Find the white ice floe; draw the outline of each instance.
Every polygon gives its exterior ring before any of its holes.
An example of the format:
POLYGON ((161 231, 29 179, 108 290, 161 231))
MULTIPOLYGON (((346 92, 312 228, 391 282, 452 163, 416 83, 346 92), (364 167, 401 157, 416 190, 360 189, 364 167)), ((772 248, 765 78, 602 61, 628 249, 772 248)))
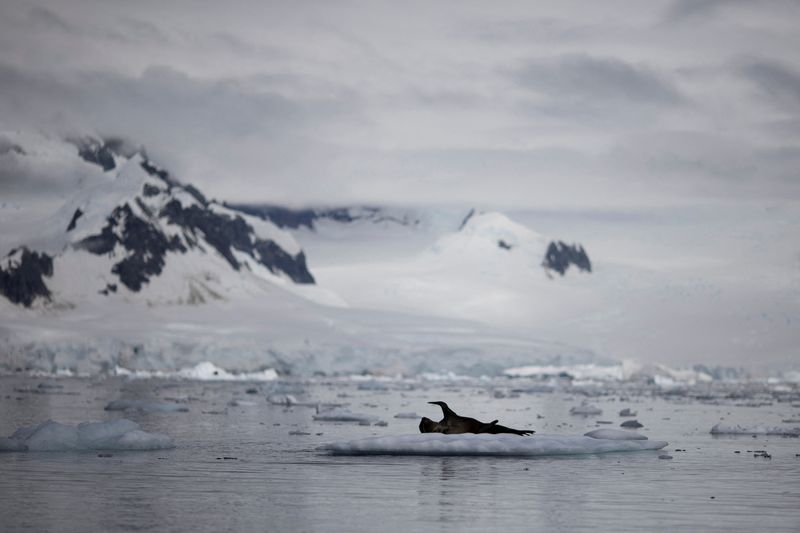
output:
POLYGON ((356 422, 363 425, 377 424, 381 421, 379 417, 372 415, 360 413, 355 413, 343 408, 335 408, 319 412, 313 416, 313 419, 317 421, 344 422, 356 422))
POLYGON ((124 419, 103 422, 87 422, 74 426, 62 424, 49 420, 39 425, 20 428, 8 438, 0 438, 0 451, 55 451, 116 450, 120 451, 137 450, 153 450, 173 448, 174 444, 171 438, 167 435, 142 431, 137 423, 124 419))
POLYGON ((500 456, 535 456, 589 454, 651 450, 659 450, 669 443, 661 441, 638 440, 601 439, 584 436, 546 436, 522 437, 514 435, 462 434, 456 435, 448 435, 436 433, 421 434, 383 437, 373 437, 350 441, 337 442, 324 445, 319 449, 338 455, 425 455, 442 456, 477 455, 500 456))
POLYGON ((181 404, 165 402, 155 402, 143 400, 114 400, 105 406, 105 411, 122 411, 133 410, 152 413, 153 412, 167 413, 172 412, 189 412, 188 406, 181 404))
POLYGON ((394 415, 394 418, 401 419, 419 419, 421 418, 417 413, 413 412, 402 412, 394 415))
POLYGON ((712 427, 710 433, 713 434, 738 435, 773 435, 796 436, 800 436, 800 427, 793 427, 767 426, 759 424, 754 426, 726 425, 719 423, 712 427))
POLYGON ((272 394, 267 397, 267 402, 271 404, 278 405, 287 405, 285 406, 295 405, 299 403, 296 397, 292 395, 288 394, 272 394))
POLYGON ((584 403, 579 406, 572 407, 570 410, 570 414, 577 415, 582 415, 586 416, 593 415, 598 415, 602 414, 602 409, 595 406, 584 403))
POLYGON ((606 428, 591 430, 583 435, 585 436, 597 439, 616 440, 647 440, 646 436, 629 431, 606 428))

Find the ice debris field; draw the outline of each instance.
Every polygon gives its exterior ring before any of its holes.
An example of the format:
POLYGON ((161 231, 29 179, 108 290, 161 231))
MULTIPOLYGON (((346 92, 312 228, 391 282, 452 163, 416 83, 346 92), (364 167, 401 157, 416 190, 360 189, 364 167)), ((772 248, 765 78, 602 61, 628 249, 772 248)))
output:
POLYGON ((456 435, 448 435, 436 433, 411 435, 376 437, 326 444, 319 449, 336 455, 413 455, 436 456, 537 456, 593 454, 615 452, 628 452, 646 450, 656 450, 666 447, 669 443, 662 441, 651 441, 640 435, 625 436, 623 431, 605 430, 613 433, 600 434, 603 438, 589 435, 579 436, 564 436, 546 435, 530 437, 521 437, 514 435, 462 434, 456 435))
POLYGON ((0 451, 48 451, 52 452, 63 451, 112 450, 119 451, 142 450, 156 450, 174 448, 174 443, 168 435, 144 432, 136 422, 125 419, 103 422, 87 422, 72 426, 49 420, 36 426, 22 427, 7 438, 0 438, 0 451))

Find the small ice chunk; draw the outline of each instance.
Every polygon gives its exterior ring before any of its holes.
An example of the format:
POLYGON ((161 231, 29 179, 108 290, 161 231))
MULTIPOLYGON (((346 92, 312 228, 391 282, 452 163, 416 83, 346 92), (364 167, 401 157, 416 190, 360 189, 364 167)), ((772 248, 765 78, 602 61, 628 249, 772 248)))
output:
POLYGON ((363 382, 358 384, 358 390, 367 391, 384 391, 388 390, 387 384, 377 381, 369 381, 363 382))
POLYGON ((663 455, 659 455, 658 458, 664 460, 672 460, 673 458, 674 457, 668 454, 661 454, 663 455))
POLYGON ((334 408, 329 410, 320 412, 313 416, 313 420, 320 421, 349 422, 355 422, 367 425, 374 424, 381 420, 376 416, 367 414, 350 412, 352 411, 342 408, 334 408))
POLYGON ((584 434, 585 436, 598 439, 621 440, 645 440, 649 439, 644 435, 642 435, 629 431, 605 428, 600 429, 593 430, 584 434))
POLYGON ((243 400, 237 400, 235 399, 228 402, 228 406, 233 407, 249 407, 258 405, 257 402, 253 401, 243 400))
POLYGON ((288 406, 291 405, 295 405, 299 403, 296 397, 290 394, 273 394, 267 397, 267 402, 276 405, 284 405, 288 406))
POLYGON ((620 424, 621 427, 628 428, 639 428, 643 427, 643 424, 639 423, 638 420, 629 420, 620 424))
POLYGON ((620 417, 633 417, 637 416, 637 412, 633 411, 629 408, 625 408, 620 411, 619 414, 620 417))
POLYGON ((413 412, 402 412, 394 415, 394 418, 401 419, 419 419, 421 418, 417 413, 413 412))
POLYGON ((570 414, 587 416, 594 415, 598 415, 602 414, 602 409, 590 404, 584 403, 579 406, 572 407, 570 410, 570 414))
POLYGON ((536 456, 590 454, 647 450, 657 450, 665 447, 668 443, 663 441, 599 439, 583 436, 548 436, 522 437, 514 435, 465 434, 449 435, 434 433, 412 435, 373 437, 349 441, 337 442, 324 445, 320 449, 336 455, 420 455, 443 456, 473 456, 477 455, 498 456, 536 456))
POLYGON ((758 425, 752 426, 730 425, 726 425, 719 423, 712 427, 710 433, 715 434, 742 435, 757 435, 755 434, 765 435, 800 436, 800 427, 795 427, 791 428, 787 427, 758 425))
POLYGON ((154 402, 143 400, 112 400, 105 408, 106 411, 119 411, 134 410, 149 413, 159 412, 159 413, 182 412, 189 412, 188 406, 182 404, 166 402, 154 402))

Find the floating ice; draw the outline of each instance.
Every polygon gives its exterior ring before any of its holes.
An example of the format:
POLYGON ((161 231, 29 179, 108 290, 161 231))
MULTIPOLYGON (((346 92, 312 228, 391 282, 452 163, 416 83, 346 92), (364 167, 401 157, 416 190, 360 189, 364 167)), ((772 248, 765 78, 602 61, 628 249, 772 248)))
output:
POLYGON ((185 405, 175 403, 163 402, 153 402, 142 400, 112 400, 104 409, 108 411, 119 411, 134 410, 151 413, 154 412, 166 413, 171 412, 188 412, 189 408, 185 405))
POLYGON ((19 429, 8 438, 0 438, 0 451, 39 451, 102 450, 153 450, 174 448, 173 440, 167 435, 142 431, 139 425, 127 419, 120 419, 106 422, 87 422, 74 426, 62 424, 49 420, 37 426, 24 427, 19 429))
POLYGON ((638 420, 630 420, 623 422, 619 425, 624 428, 634 428, 632 429, 643 427, 643 424, 639 423, 638 420))
POLYGON ((601 428, 585 433, 584 436, 598 439, 615 440, 647 440, 646 436, 629 431, 606 428, 601 428))
POLYGON ((372 424, 376 424, 381 421, 377 416, 360 413, 355 413, 343 408, 334 408, 332 409, 320 412, 313 416, 313 420, 320 421, 349 422, 355 422, 367 425, 372 424))
POLYGON ((513 435, 463 434, 455 435, 448 435, 436 433, 366 438, 357 440, 337 442, 324 445, 318 449, 337 455, 394 455, 469 456, 481 455, 494 456, 533 456, 591 454, 614 452, 627 452, 645 450, 657 450, 667 446, 668 442, 643 440, 602 439, 583 436, 546 436, 524 437, 513 435))
POLYGON ((637 412, 633 411, 629 408, 624 408, 619 412, 619 416, 622 417, 633 417, 637 416, 637 412))
POLYGON ((740 435, 755 435, 753 434, 768 435, 800 436, 800 427, 795 427, 791 428, 787 427, 758 425, 751 426, 731 425, 725 425, 718 423, 712 427, 710 433, 715 434, 740 435))
POLYGON ((577 415, 582 415, 586 416, 593 415, 598 415, 602 414, 602 409, 595 406, 584 403, 579 406, 572 407, 570 410, 570 414, 577 415))
POLYGON ((417 413, 413 412, 402 412, 394 415, 394 418, 401 419, 417 419, 421 418, 417 413))
POLYGON ((139 378, 174 378, 204 381, 272 381, 278 378, 277 372, 270 368, 256 372, 232 373, 205 360, 192 367, 183 368, 176 371, 167 371, 129 370, 123 367, 117 366, 114 370, 115 375, 139 378))
POLYGON ((267 402, 275 405, 295 405, 299 403, 295 396, 288 394, 273 394, 267 397, 267 402))
POLYGON ((25 451, 28 449, 27 445, 23 442, 19 440, 12 438, 0 437, 0 452, 8 452, 25 451))
POLYGON ((358 390, 367 391, 384 391, 388 390, 388 384, 377 381, 369 381, 367 382, 363 382, 358 385, 358 390))

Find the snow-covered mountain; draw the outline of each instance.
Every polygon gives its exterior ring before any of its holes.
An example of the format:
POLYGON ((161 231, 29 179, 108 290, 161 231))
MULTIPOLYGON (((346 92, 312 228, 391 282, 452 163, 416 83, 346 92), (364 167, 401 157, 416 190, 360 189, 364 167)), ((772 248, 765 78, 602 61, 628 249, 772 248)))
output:
MULTIPOLYGON (((23 305, 71 305, 99 294, 107 298, 143 298, 150 302, 175 303, 197 303, 210 299, 224 299, 237 290, 248 290, 247 285, 267 281, 285 285, 314 283, 304 252, 290 234, 271 223, 208 200, 194 186, 182 184, 147 158, 143 150, 134 151, 119 141, 104 142, 89 137, 74 141, 78 156, 88 163, 85 173, 55 213, 42 217, 21 235, 5 235, 4 257, 0 263, 0 293, 13 303, 23 305), (25 238, 36 232, 31 244, 25 238)), ((35 168, 39 156, 50 147, 39 144, 28 148, 21 147, 10 155, 35 168)))
MULTIPOLYGON (((762 259, 763 244, 758 233, 732 232, 712 255, 707 251, 708 235, 699 235, 689 248, 683 235, 705 228, 667 214, 621 216, 609 213, 503 212, 448 206, 347 207, 304 209, 219 203, 159 166, 143 149, 119 139, 62 139, 31 133, 0 133, 0 371, 20 369, 95 373, 117 369, 167 372, 208 361, 226 370, 251 372, 274 368, 281 373, 444 373, 501 375, 506 369, 562 369, 573 376, 576 363, 596 374, 680 381, 727 377, 703 370, 685 374, 662 371, 659 362, 680 363, 685 371, 698 362, 725 367, 765 359, 786 370, 796 369, 797 279, 788 254, 775 253, 776 261, 762 259), (618 370, 626 359, 640 364, 636 373, 618 370), (578 237, 588 248, 552 237, 578 237), (756 271, 768 284, 752 278, 756 271)), ((763 231, 791 231, 797 224, 765 225, 763 231)), ((735 230, 739 212, 724 216, 735 230)), ((778 211, 775 222, 788 218, 778 211)))
POLYGON ((0 206, 0 369, 95 372, 115 369, 169 371, 209 361, 226 370, 257 371, 272 367, 282 373, 345 372, 405 373, 444 372, 497 375, 510 366, 538 363, 596 362, 593 352, 569 343, 555 342, 498 328, 461 312, 445 313, 418 307, 411 292, 394 293, 395 278, 372 278, 387 261, 406 266, 425 265, 440 277, 422 278, 416 294, 424 300, 429 292, 425 284, 439 284, 445 299, 459 295, 487 267, 504 276, 549 280, 557 270, 545 260, 549 241, 495 213, 479 213, 461 209, 343 208, 316 210, 301 225, 292 210, 263 212, 219 203, 160 167, 139 147, 123 141, 86 138, 65 140, 30 134, 0 136, 0 172, 9 177, 0 206), (343 256, 361 279, 338 284, 330 275, 332 263, 343 256), (384 281, 390 284, 381 301, 361 298, 377 292, 384 281), (317 268, 326 273, 325 283, 319 283, 317 268), (380 268, 360 269, 360 261, 380 268), (451 282, 463 275, 461 289, 451 282))

